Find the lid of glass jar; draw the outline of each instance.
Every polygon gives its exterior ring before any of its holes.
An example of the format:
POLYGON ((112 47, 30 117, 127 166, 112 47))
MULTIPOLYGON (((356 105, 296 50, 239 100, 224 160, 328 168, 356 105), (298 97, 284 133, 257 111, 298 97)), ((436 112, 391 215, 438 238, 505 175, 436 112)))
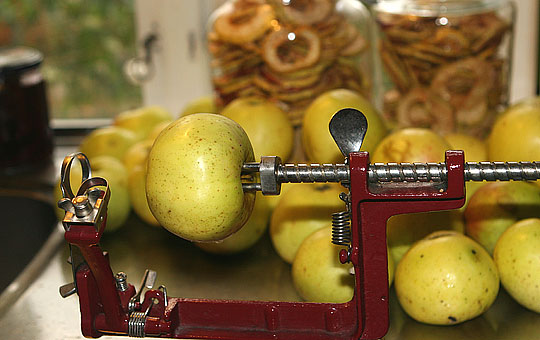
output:
POLYGON ((34 67, 38 65, 42 62, 43 58, 42 53, 35 49, 27 47, 21 46, 16 47, 0 48, 0 76, 4 76, 8 74, 14 73, 30 68, 34 67))
POLYGON ((509 3, 509 0, 379 0, 374 6, 375 11, 384 12, 395 14, 410 14, 420 16, 438 16, 442 14, 447 15, 467 15, 492 10, 499 8, 505 4, 509 3))

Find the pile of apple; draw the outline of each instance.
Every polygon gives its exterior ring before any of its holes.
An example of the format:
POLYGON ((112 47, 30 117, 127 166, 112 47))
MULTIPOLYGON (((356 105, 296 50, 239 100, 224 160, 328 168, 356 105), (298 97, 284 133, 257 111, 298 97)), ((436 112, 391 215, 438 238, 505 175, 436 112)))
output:
MULTIPOLYGON (((111 232, 117 230, 124 226, 132 210, 144 221, 149 225, 160 226, 150 211, 146 200, 145 187, 146 167, 147 157, 154 140, 162 129, 166 127, 173 119, 172 114, 163 108, 156 106, 149 106, 123 112, 116 116, 111 125, 95 129, 82 139, 77 151, 83 152, 89 159, 93 176, 104 177, 107 181, 111 192, 111 196, 108 208, 107 227, 104 231, 111 232)), ((82 175, 80 165, 76 162, 72 168, 70 180, 72 191, 76 192, 81 183, 82 175)), ((58 184, 55 188, 55 197, 58 201, 62 196, 58 179, 58 184)), ((57 211, 59 218, 63 218, 65 212, 59 208, 57 211)))
MULTIPOLYGON (((111 126, 92 132, 79 147, 90 159, 94 173, 108 178, 112 191, 108 229, 121 226, 130 207, 115 208, 115 200, 129 202, 136 214, 151 225, 161 225, 175 235, 191 241, 205 251, 221 255, 243 251, 254 246, 267 231, 277 254, 291 265, 292 278, 299 294, 305 300, 316 302, 347 302, 353 297, 354 278, 350 266, 339 263, 338 251, 342 248, 330 242, 331 213, 346 209, 338 194, 345 190, 338 184, 284 184, 280 196, 267 196, 242 191, 241 172, 244 162, 259 161, 262 155, 275 155, 286 161, 297 161, 295 153, 299 146, 309 163, 343 163, 343 157, 328 131, 330 117, 341 108, 354 107, 366 115, 369 127, 361 150, 370 152, 371 162, 443 162, 446 149, 464 149, 466 161, 540 161, 540 104, 538 100, 529 100, 512 107, 500 116, 486 141, 459 134, 441 136, 423 127, 389 131, 375 109, 361 96, 349 90, 338 89, 327 92, 314 99, 305 112, 301 134, 296 134, 285 113, 273 103, 257 98, 241 98, 232 102, 218 114, 210 97, 198 99, 189 104, 176 121, 164 110, 154 107, 121 113, 111 126)), ((467 204, 459 210, 393 216, 387 223, 389 284, 393 282, 401 306, 413 319, 430 324, 457 324, 471 319, 485 312, 495 300, 501 283, 516 301, 532 311, 540 312, 540 184, 525 182, 467 183, 467 204)))

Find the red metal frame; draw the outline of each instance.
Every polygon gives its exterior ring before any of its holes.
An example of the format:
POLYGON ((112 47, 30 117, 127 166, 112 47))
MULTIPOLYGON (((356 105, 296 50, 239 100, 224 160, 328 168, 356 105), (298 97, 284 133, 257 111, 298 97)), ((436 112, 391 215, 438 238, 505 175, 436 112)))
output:
MULTIPOLYGON (((393 184, 376 188, 368 182, 369 155, 365 152, 351 153, 349 157, 352 207, 352 244, 350 256, 343 256, 347 253, 342 251, 341 258, 347 257, 353 264, 356 275, 356 287, 353 299, 346 303, 272 302, 192 299, 169 297, 165 305, 165 296, 161 290, 148 290, 142 303, 137 303, 137 310, 144 311, 153 300, 158 301, 151 309, 144 328, 146 336, 179 338, 218 339, 273 339, 302 340, 379 339, 386 334, 388 327, 388 289, 386 223, 390 216, 406 213, 453 209, 461 207, 465 203, 463 151, 447 151, 446 158, 448 179, 443 188, 432 185, 393 184)), ((83 336, 98 337, 105 334, 127 334, 129 318, 127 307, 128 301, 136 292, 131 284, 126 292, 118 292, 108 258, 98 245, 105 226, 105 221, 98 231, 93 227, 72 225, 65 233, 66 241, 79 248, 86 262, 77 269, 76 280, 80 303, 83 336)))

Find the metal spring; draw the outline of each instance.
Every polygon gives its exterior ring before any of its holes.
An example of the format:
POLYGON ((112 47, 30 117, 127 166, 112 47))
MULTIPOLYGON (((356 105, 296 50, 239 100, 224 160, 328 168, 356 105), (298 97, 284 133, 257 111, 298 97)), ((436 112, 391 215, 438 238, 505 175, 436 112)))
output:
POLYGON ((350 245, 351 241, 350 215, 348 211, 341 211, 343 212, 332 213, 332 242, 333 244, 346 246, 350 245))
POLYGON ((132 312, 130 315, 128 323, 128 336, 133 337, 137 337, 141 338, 146 336, 144 330, 146 322, 147 317, 147 313, 143 312, 132 312))

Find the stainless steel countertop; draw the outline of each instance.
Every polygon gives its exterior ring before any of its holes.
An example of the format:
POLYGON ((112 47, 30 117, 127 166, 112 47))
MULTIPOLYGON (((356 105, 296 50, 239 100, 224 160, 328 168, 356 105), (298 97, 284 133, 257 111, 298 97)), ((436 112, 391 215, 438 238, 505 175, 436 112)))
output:
MULTIPOLYGON (((124 228, 113 234, 106 234, 102 243, 103 249, 109 252, 113 271, 125 271, 130 282, 137 285, 146 268, 157 270, 158 276, 156 284, 166 284, 170 296, 182 297, 299 301, 292 284, 289 265, 283 262, 275 253, 268 237, 264 238, 253 248, 242 254, 226 257, 207 254, 188 242, 176 237, 164 230, 145 225, 133 215, 124 228)), ((0 339, 82 339, 77 295, 64 299, 58 294, 58 287, 72 280, 71 268, 66 262, 68 254, 67 245, 62 245, 39 276, 0 320, 0 339)), ((502 289, 495 303, 483 316, 456 326, 431 326, 418 323, 407 316, 399 306, 392 288, 390 300, 391 327, 385 339, 531 339, 540 339, 540 315, 529 311, 518 305, 502 289)), ((106 336, 102 339, 118 339, 119 337, 106 336)))
MULTIPOLYGON (((102 248, 109 253, 113 272, 123 271, 128 274, 128 281, 137 286, 146 268, 156 270, 158 274, 156 285, 166 284, 169 296, 194 298, 256 300, 299 301, 291 280, 290 266, 279 258, 273 249, 268 235, 253 248, 241 254, 230 256, 219 256, 207 254, 189 242, 178 238, 163 229, 145 225, 133 213, 125 226, 116 232, 103 235, 102 248)), ((79 298, 75 295, 65 299, 61 298, 58 292, 59 286, 72 281, 71 267, 67 264, 68 248, 61 239, 63 231, 57 230, 53 237, 56 243, 61 242, 50 258, 43 261, 41 273, 36 272, 36 277, 20 297, 0 317, 0 339, 33 339, 38 340, 83 339, 80 329, 79 298)), ((523 339, 540 340, 540 315, 527 310, 514 302, 502 288, 493 306, 483 316, 456 326, 431 326, 418 323, 407 316, 399 306, 392 286, 390 298, 390 314, 391 326, 385 339, 423 339, 427 340, 492 339, 523 339)), ((105 336, 101 339, 128 339, 124 337, 105 336)), ((63 158, 65 150, 59 150, 63 158)))

